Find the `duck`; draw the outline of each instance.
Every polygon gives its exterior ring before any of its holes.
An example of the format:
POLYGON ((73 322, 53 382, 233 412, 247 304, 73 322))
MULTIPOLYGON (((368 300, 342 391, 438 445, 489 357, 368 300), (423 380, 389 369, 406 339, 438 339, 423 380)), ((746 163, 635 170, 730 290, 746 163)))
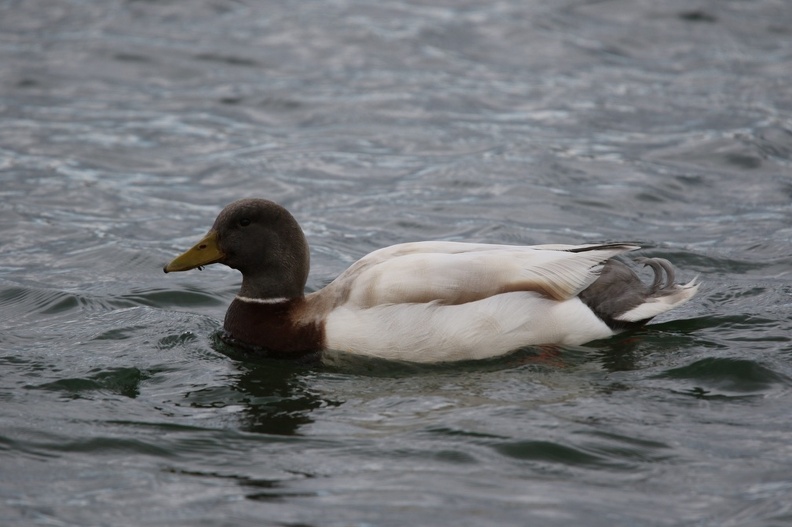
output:
POLYGON ((488 359, 530 346, 578 346, 644 325, 655 317, 691 300, 700 288, 696 278, 685 284, 676 283, 674 266, 663 258, 639 258, 635 261, 653 270, 652 283, 644 283, 635 271, 618 257, 641 248, 632 242, 573 245, 559 244, 524 246, 446 241, 425 241, 402 243, 379 249, 359 259, 324 288, 305 294, 311 258, 306 238, 294 215, 275 202, 259 198, 243 198, 224 207, 203 239, 164 266, 165 273, 185 271, 221 263, 242 273, 241 287, 226 311, 223 326, 223 340, 243 349, 279 358, 296 358, 333 351, 388 360, 427 363, 488 359))

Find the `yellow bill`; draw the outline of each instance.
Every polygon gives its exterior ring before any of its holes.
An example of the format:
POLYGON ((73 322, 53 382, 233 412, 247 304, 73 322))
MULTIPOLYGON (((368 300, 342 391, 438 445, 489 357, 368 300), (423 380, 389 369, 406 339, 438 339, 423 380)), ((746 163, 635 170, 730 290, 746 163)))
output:
POLYGON ((216 231, 210 230, 201 240, 188 250, 174 259, 163 268, 164 273, 185 271, 218 262, 226 256, 218 247, 216 231))

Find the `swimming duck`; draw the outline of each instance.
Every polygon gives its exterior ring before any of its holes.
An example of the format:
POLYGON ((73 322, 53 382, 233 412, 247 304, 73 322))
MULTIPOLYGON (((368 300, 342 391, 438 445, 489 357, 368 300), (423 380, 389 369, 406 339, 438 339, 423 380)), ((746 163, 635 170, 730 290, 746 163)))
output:
POLYGON ((185 271, 219 262, 242 272, 242 285, 225 316, 224 331, 233 343, 280 357, 299 357, 316 351, 333 350, 386 359, 430 363, 495 357, 528 345, 577 345, 611 336, 623 330, 645 324, 654 317, 690 300, 697 293, 696 279, 684 285, 676 284, 674 269, 667 260, 657 258, 637 260, 655 271, 651 285, 644 284, 632 269, 614 257, 640 248, 630 243, 519 246, 435 241, 404 243, 380 249, 361 258, 323 289, 306 295, 304 291, 309 271, 309 248, 305 237, 295 218, 282 206, 264 199, 239 199, 223 209, 207 234, 198 243, 163 267, 165 272, 185 271))

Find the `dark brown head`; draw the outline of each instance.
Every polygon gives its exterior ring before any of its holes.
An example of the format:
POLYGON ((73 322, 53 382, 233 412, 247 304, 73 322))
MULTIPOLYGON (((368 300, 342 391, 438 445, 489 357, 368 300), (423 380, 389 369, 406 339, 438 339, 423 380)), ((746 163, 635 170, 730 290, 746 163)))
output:
POLYGON ((244 276, 240 296, 263 299, 280 297, 291 298, 303 296, 310 263, 308 246, 303 233, 295 219, 287 210, 273 202, 262 199, 243 199, 231 203, 222 210, 208 234, 194 246, 164 267, 165 272, 183 271, 214 263, 222 263, 240 271, 244 276))

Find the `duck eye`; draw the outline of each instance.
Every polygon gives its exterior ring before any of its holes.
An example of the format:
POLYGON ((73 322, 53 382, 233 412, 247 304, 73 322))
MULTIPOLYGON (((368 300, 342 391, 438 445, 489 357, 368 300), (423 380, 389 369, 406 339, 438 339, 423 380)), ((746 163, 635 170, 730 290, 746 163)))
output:
POLYGON ((241 227, 245 227, 249 225, 250 225, 251 221, 249 218, 243 218, 239 220, 239 224, 241 227))

